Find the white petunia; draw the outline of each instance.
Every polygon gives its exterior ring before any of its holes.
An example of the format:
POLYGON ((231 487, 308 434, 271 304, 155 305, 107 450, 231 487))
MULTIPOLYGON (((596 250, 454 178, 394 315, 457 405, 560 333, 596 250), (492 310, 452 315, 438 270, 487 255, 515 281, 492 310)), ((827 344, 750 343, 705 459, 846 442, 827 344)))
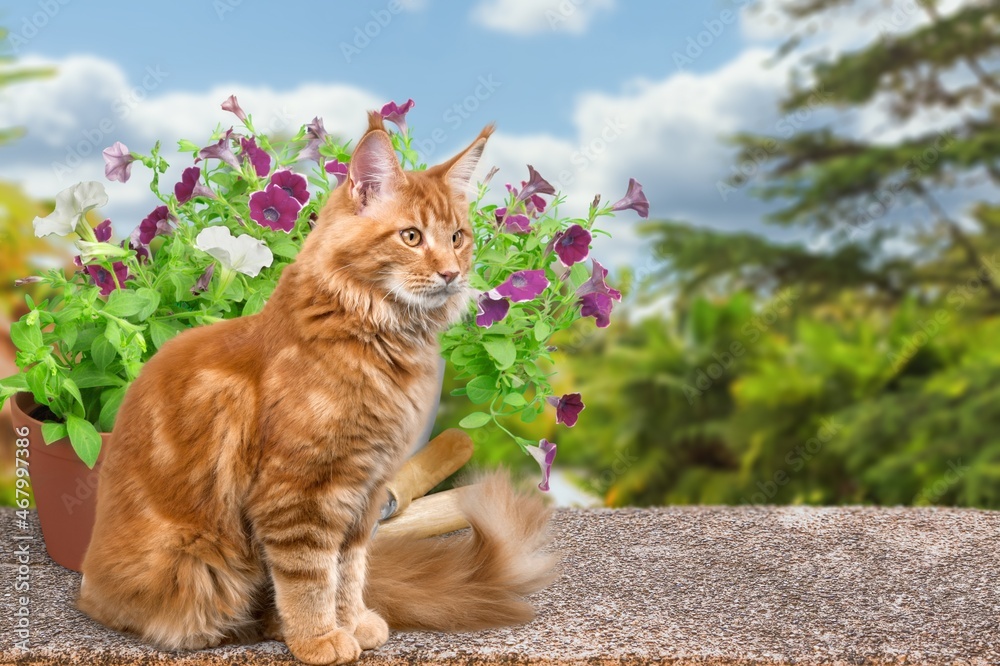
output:
POLYGON ((207 253, 216 259, 227 269, 234 270, 252 277, 257 276, 263 268, 271 266, 274 258, 272 253, 264 242, 247 235, 234 237, 226 226, 211 226, 201 231, 196 238, 195 247, 207 253))
POLYGON ((53 235, 66 236, 74 232, 89 211, 108 202, 108 197, 104 187, 101 183, 94 181, 85 181, 72 186, 57 194, 55 210, 47 217, 36 217, 33 221, 34 234, 38 237, 53 235))

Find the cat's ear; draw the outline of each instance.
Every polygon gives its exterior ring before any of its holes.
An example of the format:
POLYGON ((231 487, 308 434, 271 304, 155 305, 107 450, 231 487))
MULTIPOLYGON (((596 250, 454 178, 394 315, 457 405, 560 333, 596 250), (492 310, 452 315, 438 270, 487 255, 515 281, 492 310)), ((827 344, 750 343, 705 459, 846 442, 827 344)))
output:
POLYGON ((476 139, 465 149, 450 160, 438 166, 444 173, 447 180, 453 189, 459 192, 466 192, 471 182, 472 177, 485 148, 487 141, 494 131, 494 125, 490 124, 484 128, 476 139))
POLYGON ((382 127, 378 127, 370 120, 370 129, 362 138, 353 152, 348 168, 348 182, 351 196, 359 205, 359 211, 376 199, 383 199, 389 197, 405 178, 389 136, 382 127))

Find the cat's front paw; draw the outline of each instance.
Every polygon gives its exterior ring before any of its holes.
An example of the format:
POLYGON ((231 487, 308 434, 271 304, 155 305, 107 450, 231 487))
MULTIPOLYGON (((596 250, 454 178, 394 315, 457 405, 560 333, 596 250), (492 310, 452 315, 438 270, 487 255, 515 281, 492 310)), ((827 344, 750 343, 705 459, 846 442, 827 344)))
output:
POLYGON ((342 629, 334 629, 325 634, 315 637, 287 640, 287 646, 294 656, 301 661, 310 664, 324 666, 346 664, 357 660, 361 653, 361 648, 354 636, 342 629))
POLYGON ((360 615, 354 634, 355 638, 363 650, 375 649, 385 644, 389 637, 389 629, 387 623, 381 617, 371 610, 366 610, 360 615))

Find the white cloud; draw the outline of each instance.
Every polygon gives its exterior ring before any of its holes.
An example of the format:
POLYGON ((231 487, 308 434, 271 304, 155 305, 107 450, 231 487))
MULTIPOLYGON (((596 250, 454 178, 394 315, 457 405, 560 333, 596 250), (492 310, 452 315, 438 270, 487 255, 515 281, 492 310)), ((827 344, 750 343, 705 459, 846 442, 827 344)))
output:
POLYGON ((496 31, 521 35, 539 33, 544 31, 565 32, 576 34, 584 33, 598 14, 603 11, 609 11, 614 8, 615 0, 482 0, 472 10, 471 17, 473 21, 485 27, 496 31))

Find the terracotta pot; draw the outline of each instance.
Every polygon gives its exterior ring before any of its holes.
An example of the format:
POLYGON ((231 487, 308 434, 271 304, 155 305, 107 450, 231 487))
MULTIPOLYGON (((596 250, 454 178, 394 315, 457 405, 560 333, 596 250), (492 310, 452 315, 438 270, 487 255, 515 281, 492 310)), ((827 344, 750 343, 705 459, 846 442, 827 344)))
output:
POLYGON ((20 439, 26 427, 29 444, 29 475, 47 552, 54 561, 69 569, 79 571, 90 539, 95 518, 96 492, 100 468, 110 435, 102 433, 102 451, 93 470, 87 468, 74 451, 67 437, 46 446, 41 433, 42 422, 29 415, 38 407, 30 393, 20 393, 10 401, 14 428, 20 439))

